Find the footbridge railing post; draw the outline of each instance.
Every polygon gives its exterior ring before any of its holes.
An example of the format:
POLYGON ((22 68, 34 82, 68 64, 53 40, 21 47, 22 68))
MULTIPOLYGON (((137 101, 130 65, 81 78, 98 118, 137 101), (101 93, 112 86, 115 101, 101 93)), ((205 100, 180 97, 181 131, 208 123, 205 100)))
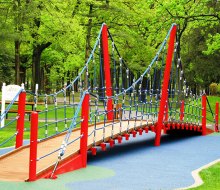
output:
POLYGON ((165 109, 166 105, 168 101, 168 89, 170 76, 170 72, 171 68, 173 55, 174 49, 175 40, 177 27, 175 24, 172 28, 170 35, 170 37, 168 47, 166 62, 166 64, 164 72, 164 77, 163 81, 161 98, 159 110, 158 121, 156 128, 155 146, 159 146, 160 145, 161 131, 163 124, 164 114, 166 110, 165 109))
POLYGON ((89 100, 90 98, 89 93, 86 93, 82 105, 81 118, 83 121, 81 123, 81 133, 82 137, 80 141, 80 153, 82 157, 82 167, 86 167, 87 165, 87 146, 88 136, 88 132, 89 112, 89 100))
POLYGON ((183 122, 184 118, 184 100, 181 101, 180 110, 180 121, 183 122))
MULTIPOLYGON (((110 61, 108 45, 108 31, 106 23, 103 27, 102 32, 102 42, 103 54, 104 68, 104 72, 106 88, 106 97, 111 97, 112 95, 112 91, 111 76, 110 65, 110 61)), ((113 102, 111 98, 108 98, 107 103, 107 116, 108 120, 113 120, 114 115, 113 110, 113 102)))
POLYGON ((18 148, 22 146, 23 144, 23 139, 24 127, 25 111, 25 106, 26 96, 26 92, 21 92, 19 96, 18 103, 18 114, 17 127, 16 127, 18 135, 17 133, 16 138, 16 143, 15 148, 18 148))
POLYGON ((28 181, 35 181, 37 177, 36 175, 37 169, 37 148, 38 130, 38 113, 36 112, 32 112, 31 117, 31 123, 30 140, 30 151, 29 168, 29 177, 28 181))
POLYGON ((207 100, 206 95, 203 95, 202 98, 202 135, 206 135, 206 105, 207 101, 206 103, 207 100))
POLYGON ((218 126, 219 121, 218 123, 219 120, 219 102, 216 102, 215 115, 215 132, 218 132, 219 131, 218 126))

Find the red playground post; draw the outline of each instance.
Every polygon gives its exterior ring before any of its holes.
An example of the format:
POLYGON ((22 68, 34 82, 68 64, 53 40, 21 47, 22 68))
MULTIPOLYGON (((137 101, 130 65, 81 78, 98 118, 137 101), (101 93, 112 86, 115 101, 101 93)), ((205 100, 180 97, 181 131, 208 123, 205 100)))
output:
POLYGON ((215 116, 215 132, 218 132, 219 131, 218 128, 219 114, 219 102, 216 102, 215 116))
POLYGON ((202 135, 206 135, 206 103, 207 99, 206 95, 203 95, 202 98, 202 135))
POLYGON ((180 110, 180 121, 182 122, 184 119, 184 100, 181 101, 180 110))
POLYGON ((31 117, 31 124, 30 141, 30 152, 29 169, 29 177, 28 181, 35 181, 37 178, 36 174, 37 164, 37 146, 38 130, 38 113, 36 112, 32 112, 31 117))
POLYGON ((87 149, 88 133, 88 126, 89 120, 88 122, 89 118, 88 120, 89 112, 89 100, 90 98, 89 93, 87 93, 84 98, 82 105, 82 108, 81 117, 83 120, 81 124, 81 135, 83 135, 80 141, 80 153, 82 157, 82 167, 86 167, 87 165, 87 149))
MULTIPOLYGON (((112 95, 111 75, 110 66, 110 60, 108 46, 108 34, 107 25, 105 24, 103 25, 102 34, 102 45, 103 51, 104 69, 105 76, 106 92, 106 97, 111 97, 112 95)), ((112 98, 108 98, 107 103, 107 119, 109 120, 113 120, 114 115, 113 111, 113 107, 112 98)))
POLYGON ((21 92, 19 96, 18 105, 18 116, 17 125, 16 129, 18 133, 16 136, 16 143, 15 147, 16 149, 22 146, 23 144, 23 139, 24 127, 25 111, 25 106, 26 96, 26 92, 21 92))
POLYGON ((174 46, 176 34, 177 27, 178 26, 174 25, 171 31, 170 36, 168 47, 167 55, 166 64, 164 72, 164 77, 162 89, 161 99, 160 103, 158 119, 158 123, 156 129, 155 146, 159 146, 160 145, 161 131, 163 125, 163 121, 165 109, 166 105, 168 101, 168 90, 167 90, 169 85, 170 73, 172 62, 173 54, 174 50, 174 46))

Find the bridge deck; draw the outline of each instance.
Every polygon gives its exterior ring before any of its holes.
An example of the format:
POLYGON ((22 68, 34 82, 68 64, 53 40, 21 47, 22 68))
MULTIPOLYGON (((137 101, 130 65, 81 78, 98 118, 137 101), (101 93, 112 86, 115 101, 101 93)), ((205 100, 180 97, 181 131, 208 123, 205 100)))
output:
MULTIPOLYGON (((29 145, 20 148, 0 157, 0 180, 5 181, 24 181, 28 179, 29 173, 29 145)), ((37 154, 38 158, 47 154, 51 152, 60 147, 65 135, 65 133, 38 143, 38 149, 37 154)), ((54 165, 57 160, 58 152, 55 153, 42 159, 37 162, 37 173, 39 173, 54 165)), ((66 150, 64 158, 68 157, 68 156, 73 154, 77 154, 80 148, 80 140, 77 141, 69 145, 66 150)), ((97 145, 102 141, 103 137, 103 129, 96 131, 96 139, 97 145)), ((112 125, 110 125, 105 128, 105 140, 111 137, 112 129, 112 125)), ((76 128, 71 135, 70 141, 80 136, 80 130, 76 128)), ((120 123, 115 123, 113 132, 116 136, 120 131, 120 123)), ((128 121, 122 121, 122 127, 121 131, 126 132, 128 124, 128 121)), ((88 149, 92 146, 93 142, 93 133, 88 139, 88 149)), ((130 130, 134 128, 135 121, 129 121, 130 130)), ((136 121, 136 126, 137 128, 141 127, 141 121, 136 121)), ((88 132, 89 135, 94 129, 94 126, 90 126, 88 132)), ((103 124, 100 124, 95 127, 98 129, 103 127, 103 124)), ((144 120, 143 123, 147 123, 144 120)))

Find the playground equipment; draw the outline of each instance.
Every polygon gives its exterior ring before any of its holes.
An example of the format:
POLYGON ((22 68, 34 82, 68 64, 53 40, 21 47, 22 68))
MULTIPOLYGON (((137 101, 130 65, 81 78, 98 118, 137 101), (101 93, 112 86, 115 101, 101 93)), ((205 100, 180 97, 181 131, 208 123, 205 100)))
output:
MULTIPOLYGON (((122 58, 118 50, 110 32, 105 24, 103 24, 99 33, 93 49, 87 62, 78 75, 73 81, 58 92, 51 94, 46 94, 42 95, 35 93, 22 91, 17 94, 21 100, 19 103, 25 105, 25 99, 20 98, 26 93, 33 96, 36 103, 35 110, 37 107, 38 98, 43 98, 45 103, 43 111, 38 113, 34 112, 31 114, 30 145, 24 146, 22 144, 23 140, 24 122, 19 124, 15 134, 10 138, 5 140, 1 145, 15 137, 19 143, 14 151, 0 157, 0 176, 0 180, 31 181, 44 177, 49 178, 56 178, 56 175, 81 168, 86 167, 87 161, 87 151, 91 151, 94 156, 99 146, 104 152, 108 143, 110 147, 113 147, 116 140, 121 144, 123 138, 128 141, 131 134, 135 138, 137 134, 141 135, 150 131, 155 133, 155 146, 159 146, 162 131, 167 132, 174 130, 185 130, 194 131, 206 136, 206 106, 207 100, 206 95, 201 92, 192 92, 191 88, 187 84, 184 74, 181 59, 178 54, 179 48, 179 44, 176 35, 177 26, 173 24, 155 56, 144 72, 139 76, 135 76, 122 58), (62 98, 62 105, 58 100, 62 98), (53 105, 48 102, 52 100, 53 105), (69 103, 66 102, 69 96, 69 103), (109 42, 112 44, 110 49, 109 42)), ((216 103, 215 128, 217 132, 218 129, 218 106, 216 103)), ((0 117, 3 118, 12 105, 12 103, 0 117)), ((20 113, 24 113, 25 107, 23 107, 20 113)), ((11 125, 7 123, 3 128, 8 127, 11 125)), ((16 117, 21 118, 21 114, 16 117)))

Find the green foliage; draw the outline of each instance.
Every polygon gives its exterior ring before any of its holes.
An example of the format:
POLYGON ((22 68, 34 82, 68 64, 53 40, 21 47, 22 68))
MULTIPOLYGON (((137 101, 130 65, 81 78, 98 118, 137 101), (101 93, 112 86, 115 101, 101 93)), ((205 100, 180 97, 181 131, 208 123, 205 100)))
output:
POLYGON ((208 1, 210 0, 198 1, 171 0, 147 1, 141 0, 119 1, 107 0, 109 1, 91 0, 55 1, 57 0, 43 1, 38 0, 34 1, 13 1, 5 0, 1 2, 0 23, 1 30, 0 35, 0 81, 13 81, 15 60, 14 49, 14 40, 20 41, 20 58, 21 66, 26 72, 26 80, 29 84, 33 77, 32 69, 33 65, 34 49, 38 46, 49 43, 51 44, 43 50, 40 59, 41 75, 45 88, 44 90, 52 88, 56 83, 60 83, 59 79, 65 79, 70 78, 67 73, 75 73, 83 66, 94 43, 100 26, 104 21, 108 25, 121 54, 126 61, 130 69, 137 73, 143 71, 150 62, 171 24, 175 22, 179 25, 178 37, 181 45, 181 55, 183 62, 186 77, 188 83, 196 88, 207 88, 212 81, 217 82, 220 76, 219 63, 220 58, 219 49, 220 39, 219 35, 220 27, 220 21, 219 17, 220 5, 219 1, 208 1))
POLYGON ((217 89, 217 94, 220 95, 220 84, 218 84, 217 89))
POLYGON ((205 183, 200 186, 195 188, 191 188, 190 190, 209 190, 207 189, 212 190, 219 189, 220 187, 220 177, 219 173, 220 167, 220 163, 218 163, 208 168, 203 170, 199 173, 201 177, 204 182, 205 183))
POLYGON ((217 95, 218 87, 219 86, 215 83, 211 83, 209 87, 210 93, 212 95, 217 95))

